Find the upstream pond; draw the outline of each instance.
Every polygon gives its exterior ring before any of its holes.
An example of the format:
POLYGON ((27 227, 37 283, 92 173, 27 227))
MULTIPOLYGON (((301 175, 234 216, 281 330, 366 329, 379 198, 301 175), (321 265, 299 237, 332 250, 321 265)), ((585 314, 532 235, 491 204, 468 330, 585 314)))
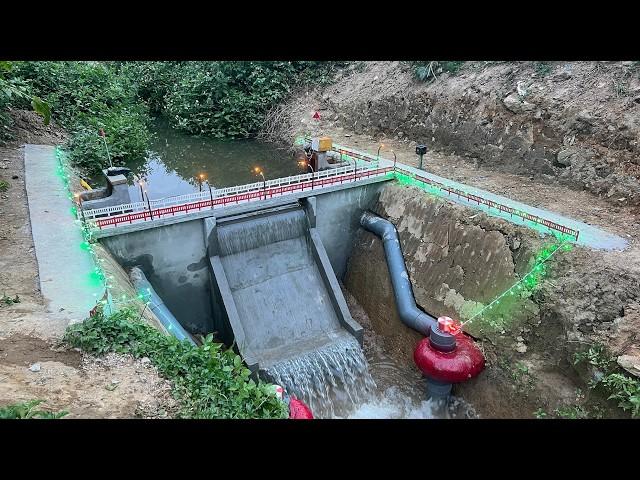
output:
MULTIPOLYGON (((186 134, 171 128, 166 119, 156 119, 154 123, 154 136, 149 154, 143 161, 129 163, 125 166, 132 168, 134 180, 130 178, 130 193, 132 201, 141 201, 141 189, 135 181, 140 179, 144 181, 150 199, 157 199, 197 192, 200 188, 198 176, 202 175, 212 188, 221 188, 261 181, 251 170, 257 166, 261 167, 267 180, 297 174, 304 172, 290 151, 276 147, 270 143, 252 139, 242 140, 223 140, 186 134)), ((207 188, 206 182, 202 189, 207 188)))

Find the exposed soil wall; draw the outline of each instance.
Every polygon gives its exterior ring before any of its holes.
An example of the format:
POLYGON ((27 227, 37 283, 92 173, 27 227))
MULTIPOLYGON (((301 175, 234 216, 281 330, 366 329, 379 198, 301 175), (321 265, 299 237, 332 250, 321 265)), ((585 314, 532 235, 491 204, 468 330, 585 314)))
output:
MULTIPOLYGON (((608 257, 594 257, 589 250, 575 248, 570 251, 563 251, 548 262, 548 275, 532 293, 516 297, 495 316, 483 315, 464 327, 466 331, 476 337, 487 358, 487 368, 478 379, 456 387, 456 392, 472 404, 482 417, 530 418, 540 408, 548 411, 578 402, 591 402, 608 416, 624 416, 610 404, 594 394, 584 398, 575 392, 588 391, 588 379, 573 367, 573 353, 594 342, 618 338, 620 329, 632 324, 636 311, 631 307, 640 297, 639 277, 620 267, 608 257)), ((416 188, 389 184, 381 193, 374 212, 393 222, 397 229, 418 306, 435 316, 444 315, 464 319, 507 289, 529 270, 537 252, 549 240, 538 237, 537 233, 429 195, 416 188)), ((357 233, 344 284, 369 316, 372 328, 388 354, 414 370, 413 350, 421 335, 405 326, 398 317, 381 240, 362 229, 357 233)))
POLYGON ((397 62, 367 62, 362 69, 346 72, 331 86, 297 96, 273 115, 279 119, 281 136, 288 137, 303 130, 311 131, 321 123, 324 129, 331 126, 359 133, 377 135, 426 144, 431 150, 463 156, 487 168, 519 174, 556 178, 572 188, 584 189, 608 199, 618 205, 640 205, 640 142, 640 65, 636 62, 554 62, 541 66, 536 62, 466 62, 456 75, 444 73, 434 82, 427 83, 414 80, 410 66, 397 62), (322 122, 313 122, 307 113, 316 110, 321 112, 322 122))

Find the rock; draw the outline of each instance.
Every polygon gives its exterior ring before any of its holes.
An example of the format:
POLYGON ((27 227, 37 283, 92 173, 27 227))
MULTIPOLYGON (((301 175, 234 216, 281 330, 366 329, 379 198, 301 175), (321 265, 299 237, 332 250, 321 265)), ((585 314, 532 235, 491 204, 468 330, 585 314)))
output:
POLYGON ((508 110, 514 113, 524 113, 532 111, 536 109, 536 105, 525 101, 521 99, 519 95, 515 91, 503 99, 503 103, 508 110))
POLYGON ((640 377, 640 356, 636 355, 637 356, 627 355, 623 355, 618 357, 617 358, 617 363, 625 370, 631 374, 635 376, 640 377))
POLYGON ((148 364, 152 362, 151 361, 148 357, 145 357, 141 358, 140 362, 144 364, 148 364))
POLYGON ((562 148, 557 154, 556 159, 557 164, 564 166, 569 166, 573 163, 583 165, 591 160, 596 155, 592 150, 584 148, 571 146, 573 147, 562 148))
POLYGON ((515 350, 519 353, 526 353, 527 349, 526 345, 524 343, 520 342, 516 344, 515 350))
POLYGON ((40 372, 41 368, 40 364, 38 363, 33 363, 29 368, 30 371, 35 372, 40 372))

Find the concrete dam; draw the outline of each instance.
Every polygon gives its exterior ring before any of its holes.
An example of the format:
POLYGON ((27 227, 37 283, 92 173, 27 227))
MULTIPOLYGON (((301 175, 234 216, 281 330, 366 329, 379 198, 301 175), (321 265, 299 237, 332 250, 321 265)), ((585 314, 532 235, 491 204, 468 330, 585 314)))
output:
POLYGON ((335 413, 327 398, 342 394, 354 400, 373 385, 361 347, 364 329, 351 316, 338 281, 344 276, 354 236, 359 227, 360 214, 375 203, 386 178, 378 177, 298 195, 269 199, 252 204, 236 205, 200 213, 196 217, 180 217, 102 231, 99 240, 124 268, 140 268, 170 311, 185 329, 194 336, 215 332, 218 339, 229 345, 234 345, 254 373, 284 386, 286 390, 305 400, 315 412, 335 413))

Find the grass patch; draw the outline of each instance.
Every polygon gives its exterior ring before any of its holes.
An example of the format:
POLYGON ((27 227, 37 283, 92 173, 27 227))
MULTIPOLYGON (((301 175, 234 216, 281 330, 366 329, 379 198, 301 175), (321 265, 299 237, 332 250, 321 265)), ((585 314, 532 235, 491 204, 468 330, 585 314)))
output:
POLYGON ((444 73, 448 73, 452 75, 456 75, 466 62, 460 61, 421 61, 419 62, 411 62, 414 78, 422 82, 426 82, 432 80, 436 80, 438 74, 444 73))
POLYGON ((244 366, 241 357, 219 343, 214 343, 211 334, 204 339, 203 345, 197 347, 185 341, 181 342, 174 337, 166 335, 138 320, 139 316, 134 309, 125 309, 106 317, 101 311, 81 323, 70 326, 65 333, 64 342, 92 354, 99 355, 111 352, 130 354, 137 358, 148 357, 162 375, 173 382, 173 394, 182 406, 178 416, 185 418, 242 418, 246 419, 269 418, 287 418, 287 406, 278 399, 271 384, 250 379, 250 371, 244 366))
POLYGON ((63 417, 69 413, 66 411, 52 412, 36 409, 37 406, 46 401, 42 400, 32 400, 30 401, 8 405, 0 408, 0 419, 58 419, 63 417))
POLYGON ((617 363, 614 358, 603 345, 597 344, 582 352, 577 352, 574 356, 574 364, 587 363, 596 369, 596 377, 588 383, 591 389, 601 388, 609 394, 609 399, 616 400, 620 408, 631 413, 634 418, 640 417, 640 379, 631 376, 618 367, 617 363))
POLYGON ((3 294, 3 295, 0 299, 0 304, 9 305, 20 303, 21 300, 17 294, 13 298, 3 294))
POLYGON ((5 192, 7 191, 10 185, 7 181, 1 180, 0 181, 0 192, 4 193, 5 192))
POLYGON ((518 392, 525 395, 534 389, 535 383, 535 379, 526 365, 522 362, 517 362, 513 363, 510 359, 502 358, 498 363, 498 365, 507 375, 512 380, 514 389, 518 392))

